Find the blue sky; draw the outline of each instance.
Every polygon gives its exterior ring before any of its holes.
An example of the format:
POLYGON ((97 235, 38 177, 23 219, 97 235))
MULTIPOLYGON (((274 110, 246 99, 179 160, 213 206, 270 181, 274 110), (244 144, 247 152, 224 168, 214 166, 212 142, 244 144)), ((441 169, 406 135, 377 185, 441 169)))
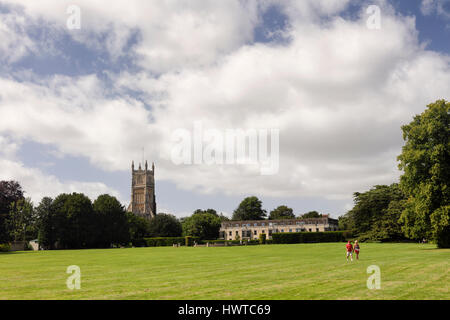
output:
POLYGON ((0 179, 17 179, 37 204, 43 195, 54 196, 61 192, 85 192, 92 197, 106 192, 114 194, 126 205, 130 194, 130 165, 132 160, 140 161, 145 146, 145 158, 156 165, 156 193, 158 210, 184 216, 199 208, 212 208, 230 215, 245 196, 257 195, 267 211, 284 204, 292 207, 297 214, 313 210, 339 216, 352 206, 352 192, 367 190, 372 185, 393 183, 398 177, 395 159, 402 146, 400 127, 434 100, 448 97, 450 82, 449 66, 450 44, 450 0, 335 1, 250 1, 245 5, 238 1, 220 5, 217 1, 168 2, 167 6, 151 1, 144 5, 137 1, 104 10, 102 5, 79 0, 81 12, 81 30, 69 30, 65 27, 68 2, 48 1, 38 5, 23 1, 0 1, 0 34, 1 84, 5 91, 0 94, 0 179), (255 175, 255 168, 197 165, 174 166, 169 159, 171 133, 179 127, 189 129, 198 120, 217 130, 232 128, 278 128, 280 132, 280 172, 272 176, 255 175), (375 2, 381 9, 381 29, 373 32, 366 27, 366 8, 375 2))

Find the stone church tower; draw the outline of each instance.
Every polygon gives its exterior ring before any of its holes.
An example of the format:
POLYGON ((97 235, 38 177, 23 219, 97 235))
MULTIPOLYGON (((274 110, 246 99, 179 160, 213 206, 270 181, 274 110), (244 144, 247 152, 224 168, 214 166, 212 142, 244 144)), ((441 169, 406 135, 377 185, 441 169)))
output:
POLYGON ((132 174, 131 197, 131 202, 129 206, 127 211, 131 212, 135 214, 143 217, 149 219, 156 215, 156 199, 155 195, 154 166, 154 162, 152 165, 152 169, 149 171, 147 161, 145 163, 145 168, 141 170, 141 164, 139 164, 138 170, 134 170, 134 160, 132 163, 132 174))

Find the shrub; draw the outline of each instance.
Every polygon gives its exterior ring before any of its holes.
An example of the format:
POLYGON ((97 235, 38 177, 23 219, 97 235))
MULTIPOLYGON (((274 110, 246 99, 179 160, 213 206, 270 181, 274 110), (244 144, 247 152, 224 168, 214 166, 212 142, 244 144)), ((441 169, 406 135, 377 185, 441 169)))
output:
POLYGON ((134 239, 131 241, 132 245, 132 246, 137 247, 145 247, 146 245, 146 241, 143 239, 134 239))
POLYGON ((281 244, 304 243, 331 242, 341 242, 346 241, 342 231, 335 231, 333 232, 310 232, 288 233, 276 233, 272 234, 273 244, 281 244))
POLYGON ((450 248, 450 227, 447 227, 445 230, 438 235, 437 244, 438 248, 450 248))
POLYGON ((263 233, 259 235, 259 243, 261 244, 265 244, 266 242, 266 234, 263 233))
POLYGON ((10 251, 10 245, 6 243, 7 244, 0 244, 0 252, 6 252, 10 251))

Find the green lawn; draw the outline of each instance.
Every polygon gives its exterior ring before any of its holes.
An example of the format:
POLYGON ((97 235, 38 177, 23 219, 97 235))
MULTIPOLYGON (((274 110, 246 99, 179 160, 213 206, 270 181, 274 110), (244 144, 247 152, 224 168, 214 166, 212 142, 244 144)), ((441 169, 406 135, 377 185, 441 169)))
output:
POLYGON ((304 244, 206 248, 202 247, 174 247, 25 252, 7 253, 0 254, 0 299, 450 299, 449 289, 450 279, 449 273, 450 249, 438 249, 432 244, 361 244, 361 260, 346 263, 344 243, 327 243, 323 244, 304 244), (66 268, 70 265, 78 265, 81 269, 81 289, 72 291, 66 288, 66 268), (379 265, 381 272, 381 290, 369 290, 365 284, 369 276, 366 271, 369 265, 379 265))

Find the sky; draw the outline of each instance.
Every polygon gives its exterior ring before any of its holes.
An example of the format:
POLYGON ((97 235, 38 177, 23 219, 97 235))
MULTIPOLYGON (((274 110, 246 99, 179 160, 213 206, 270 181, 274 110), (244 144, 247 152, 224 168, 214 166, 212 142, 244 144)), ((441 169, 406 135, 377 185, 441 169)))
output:
POLYGON ((158 211, 183 217, 198 209, 212 208, 229 216, 244 197, 256 195, 268 212, 280 205, 288 205, 298 214, 314 210, 336 217, 346 213, 353 205, 352 193, 366 191, 375 185, 396 183, 401 173, 396 160, 403 144, 401 128, 437 99, 450 99, 450 0, 281 0, 226 0, 111 1, 0 0, 0 180, 17 180, 36 205, 45 196, 53 197, 64 192, 83 192, 92 199, 104 193, 114 195, 126 206, 130 201, 131 161, 155 163, 156 196, 158 211), (268 147, 278 160, 278 170, 270 174, 261 174, 261 158, 254 164, 227 164, 218 162, 176 163, 173 154, 178 142, 173 135, 180 130, 189 134, 195 151, 195 125, 202 124, 204 144, 216 147, 220 140, 207 140, 207 134, 213 132, 224 135, 229 130, 278 130, 278 148, 268 147))

